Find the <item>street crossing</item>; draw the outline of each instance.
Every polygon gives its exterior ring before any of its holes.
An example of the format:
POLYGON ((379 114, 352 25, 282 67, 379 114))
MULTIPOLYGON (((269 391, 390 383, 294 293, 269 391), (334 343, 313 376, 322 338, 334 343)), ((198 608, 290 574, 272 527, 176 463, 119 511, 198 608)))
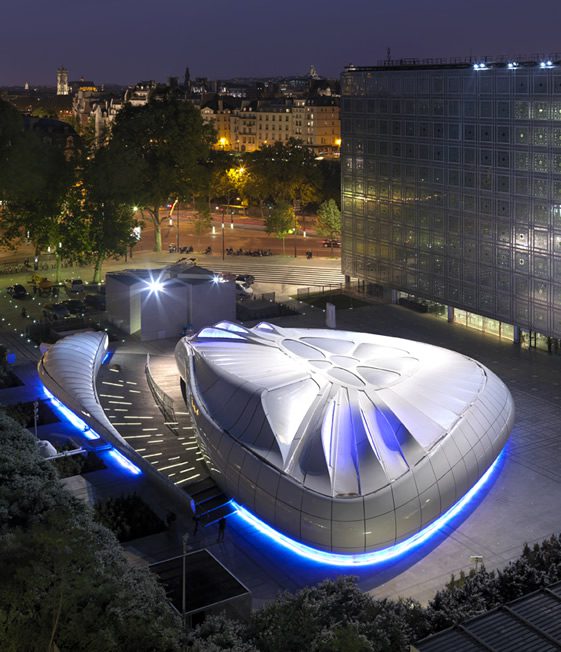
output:
POLYGON ((197 256, 197 264, 217 272, 225 272, 235 274, 250 274, 254 276, 256 282, 306 286, 341 286, 344 282, 344 276, 340 270, 340 261, 333 261, 333 265, 314 265, 312 261, 308 261, 304 259, 297 259, 293 262, 289 261, 275 262, 273 257, 230 256, 224 259, 214 256, 197 256))

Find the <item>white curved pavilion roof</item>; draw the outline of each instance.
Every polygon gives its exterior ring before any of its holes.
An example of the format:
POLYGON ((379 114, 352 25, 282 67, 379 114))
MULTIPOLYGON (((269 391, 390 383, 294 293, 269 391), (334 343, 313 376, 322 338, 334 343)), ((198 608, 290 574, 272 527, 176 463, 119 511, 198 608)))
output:
POLYGON ((205 329, 188 341, 194 352, 192 385, 212 421, 242 445, 296 481, 321 494, 334 497, 349 497, 370 494, 393 482, 414 466, 460 422, 486 385, 488 371, 475 360, 451 351, 418 342, 364 333, 312 329, 285 329, 265 323, 250 330, 227 321, 205 329))

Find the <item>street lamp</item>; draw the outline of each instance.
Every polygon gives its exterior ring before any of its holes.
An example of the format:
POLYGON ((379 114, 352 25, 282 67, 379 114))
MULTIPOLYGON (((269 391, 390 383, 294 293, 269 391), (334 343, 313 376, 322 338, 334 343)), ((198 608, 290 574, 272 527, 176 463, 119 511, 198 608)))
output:
POLYGON ((189 534, 185 533, 182 538, 183 549, 182 570, 182 620, 183 628, 185 631, 186 623, 186 565, 187 543, 189 538, 189 534))

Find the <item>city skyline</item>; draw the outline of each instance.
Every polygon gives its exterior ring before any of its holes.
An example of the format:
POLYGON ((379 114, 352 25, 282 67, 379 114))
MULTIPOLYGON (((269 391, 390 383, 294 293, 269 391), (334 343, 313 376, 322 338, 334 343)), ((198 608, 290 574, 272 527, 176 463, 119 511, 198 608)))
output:
POLYGON ((89 7, 72 5, 66 0, 46 9, 36 0, 23 4, 12 2, 3 9, 3 20, 0 26, 0 85, 55 85, 57 67, 63 65, 70 70, 70 79, 86 78, 101 83, 131 84, 141 79, 165 80, 169 76, 182 76, 187 65, 193 76, 219 79, 306 74, 313 63, 321 76, 338 77, 346 64, 371 65, 386 57, 389 46, 392 58, 468 56, 543 52, 548 53, 560 50, 556 27, 561 8, 555 0, 544 0, 539 11, 529 12, 521 0, 485 2, 481 0, 449 2, 434 0, 423 4, 405 0, 382 6, 360 0, 298 4, 293 0, 265 8, 255 0, 246 0, 241 6, 218 0, 206 5, 189 5, 178 0, 166 0, 156 5, 145 0, 124 0, 118 4, 100 0, 94 13, 89 7))

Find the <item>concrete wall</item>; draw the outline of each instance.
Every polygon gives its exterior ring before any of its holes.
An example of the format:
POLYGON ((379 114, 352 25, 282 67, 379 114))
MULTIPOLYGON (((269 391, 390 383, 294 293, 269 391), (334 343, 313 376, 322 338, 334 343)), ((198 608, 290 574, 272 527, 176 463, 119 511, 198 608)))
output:
POLYGON ((140 328, 140 323, 137 324, 133 314, 134 305, 131 299, 131 286, 123 283, 109 274, 106 277, 106 301, 107 311, 110 321, 125 332, 131 334, 140 328))
POLYGON ((225 283, 218 283, 198 284, 190 286, 191 291, 190 310, 190 322, 193 329, 196 330, 223 320, 235 321, 236 313, 235 288, 233 281, 225 283))
POLYGON ((165 290, 161 292, 146 293, 146 296, 141 297, 141 340, 150 340, 177 337, 181 337, 184 327, 189 323, 188 314, 188 286, 179 284, 166 284, 165 290))

